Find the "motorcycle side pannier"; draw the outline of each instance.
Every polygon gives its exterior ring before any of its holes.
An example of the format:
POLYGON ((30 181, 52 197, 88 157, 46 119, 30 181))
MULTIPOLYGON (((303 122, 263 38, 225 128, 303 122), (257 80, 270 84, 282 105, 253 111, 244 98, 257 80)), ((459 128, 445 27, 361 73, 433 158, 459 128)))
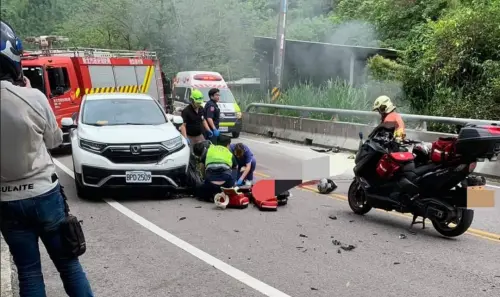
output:
POLYGON ((378 163, 376 170, 378 176, 384 179, 392 178, 391 177, 406 164, 414 160, 414 155, 410 152, 395 152, 397 153, 386 154, 382 157, 378 163))
POLYGON ((433 142, 432 145, 430 157, 432 162, 437 163, 443 163, 451 160, 455 157, 456 153, 456 147, 457 137, 440 137, 438 140, 433 142))
POLYGON ((461 155, 465 159, 471 159, 491 158, 500 153, 500 126, 468 125, 461 129, 456 142, 456 153, 461 155))

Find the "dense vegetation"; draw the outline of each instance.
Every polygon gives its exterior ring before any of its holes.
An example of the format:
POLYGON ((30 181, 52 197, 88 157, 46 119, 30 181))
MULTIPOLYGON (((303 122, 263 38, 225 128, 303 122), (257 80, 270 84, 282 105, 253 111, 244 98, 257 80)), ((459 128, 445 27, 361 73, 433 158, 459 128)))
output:
MULTIPOLYGON (((413 112, 446 116, 500 119, 500 0, 289 0, 290 4, 287 22, 287 38, 368 46, 391 47, 402 51, 399 61, 388 61, 380 57, 374 57, 369 62, 370 76, 376 84, 399 86, 400 92, 393 93, 413 112)), ((165 72, 170 75, 181 69, 213 69, 232 79, 256 75, 253 46, 253 35, 275 36, 279 0, 17 0, 2 0, 2 19, 11 23, 22 36, 60 34, 71 38, 70 44, 89 47, 144 49, 154 50, 160 53, 165 72)), ((329 85, 320 90, 297 86, 282 99, 282 103, 368 109, 368 102, 374 100, 367 95, 367 87, 352 91, 341 84, 335 83, 336 89, 329 85), (313 96, 314 100, 303 101, 313 96)))

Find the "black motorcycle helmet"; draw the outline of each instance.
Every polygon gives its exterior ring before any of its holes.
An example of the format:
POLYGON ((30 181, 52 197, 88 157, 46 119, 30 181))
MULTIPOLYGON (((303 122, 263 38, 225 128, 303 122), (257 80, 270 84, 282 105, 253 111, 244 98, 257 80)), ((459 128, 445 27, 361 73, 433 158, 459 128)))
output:
POLYGON ((12 82, 12 83, 24 85, 23 75, 21 63, 21 58, 23 51, 22 43, 20 39, 19 39, 10 25, 3 21, 1 21, 0 26, 0 80, 7 80, 12 82))

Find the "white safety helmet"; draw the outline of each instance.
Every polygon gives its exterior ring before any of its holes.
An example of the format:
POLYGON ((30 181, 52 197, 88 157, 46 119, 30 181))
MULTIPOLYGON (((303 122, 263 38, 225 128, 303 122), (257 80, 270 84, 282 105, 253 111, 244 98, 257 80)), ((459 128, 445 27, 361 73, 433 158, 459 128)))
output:
POLYGON ((217 193, 214 198, 214 202, 216 206, 217 207, 221 209, 225 209, 229 203, 229 197, 224 193, 217 193))
POLYGON ((334 191, 337 187, 337 186, 333 180, 325 178, 324 178, 320 180, 317 186, 319 193, 324 194, 328 194, 334 191))
POLYGON ((388 96, 382 95, 383 96, 379 96, 375 101, 373 105, 373 111, 378 111, 382 113, 389 113, 395 110, 397 108, 396 107, 388 96))

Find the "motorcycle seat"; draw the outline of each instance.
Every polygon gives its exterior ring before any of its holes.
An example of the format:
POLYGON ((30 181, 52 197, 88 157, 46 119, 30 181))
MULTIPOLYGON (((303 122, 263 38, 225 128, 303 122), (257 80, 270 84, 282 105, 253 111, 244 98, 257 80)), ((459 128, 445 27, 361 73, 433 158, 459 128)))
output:
POLYGON ((405 173, 409 173, 416 176, 421 176, 436 169, 439 165, 434 164, 430 163, 432 164, 428 164, 416 167, 412 166, 411 168, 405 168, 405 173))

